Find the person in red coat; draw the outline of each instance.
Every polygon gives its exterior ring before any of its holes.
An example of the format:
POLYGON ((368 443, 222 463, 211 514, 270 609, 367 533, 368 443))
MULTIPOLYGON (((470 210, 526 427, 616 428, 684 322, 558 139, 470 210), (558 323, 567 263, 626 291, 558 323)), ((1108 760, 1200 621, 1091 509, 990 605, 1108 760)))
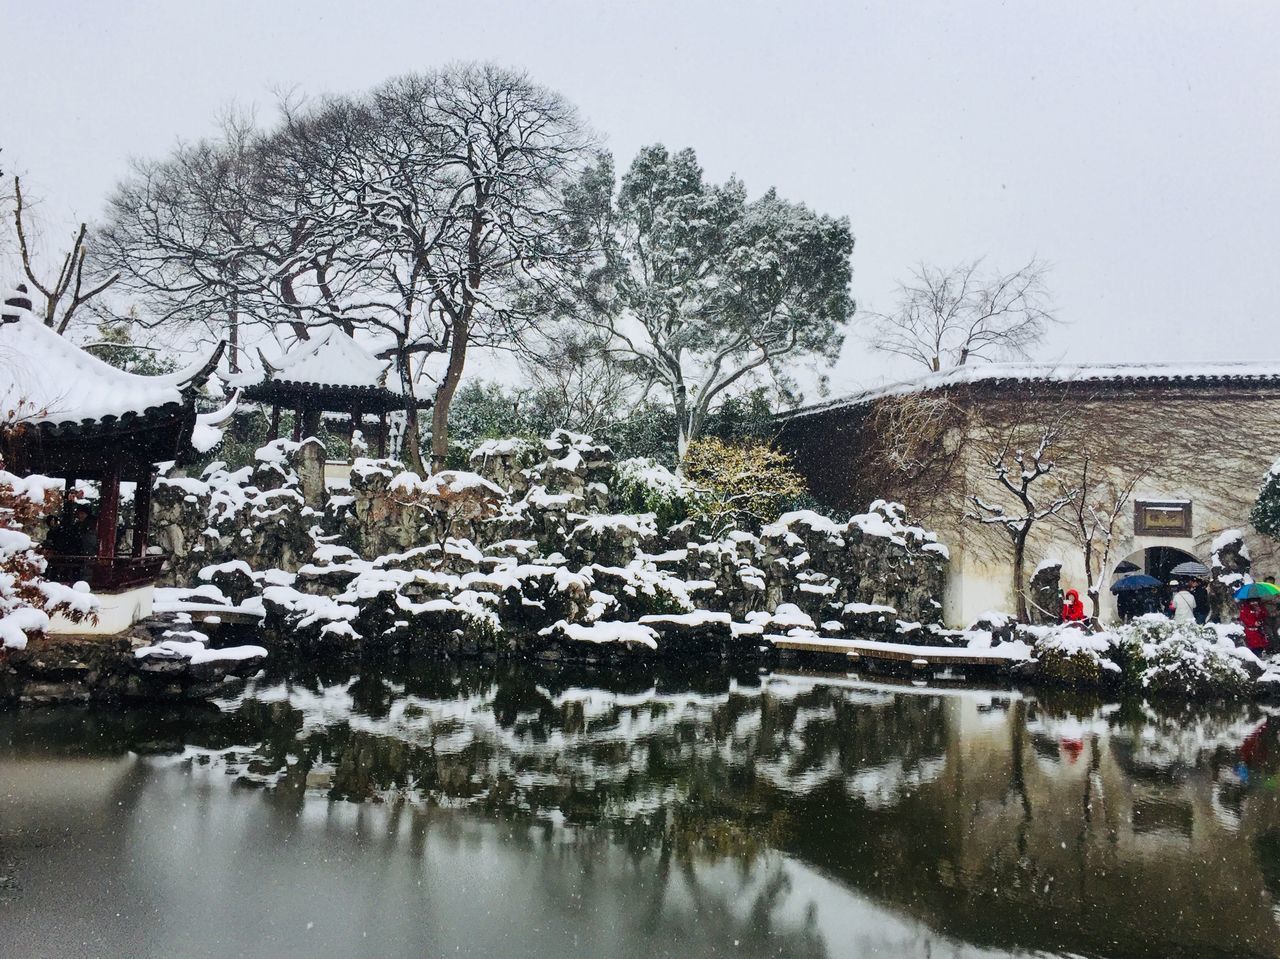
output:
POLYGON ((1084 607, 1077 590, 1071 589, 1065 593, 1061 616, 1063 623, 1083 622, 1086 618, 1084 607))
POLYGON ((1254 599, 1248 599, 1242 603, 1239 613, 1239 620, 1244 628, 1246 646, 1255 653, 1261 653, 1269 647, 1266 633, 1268 616, 1266 608, 1260 600, 1254 599))

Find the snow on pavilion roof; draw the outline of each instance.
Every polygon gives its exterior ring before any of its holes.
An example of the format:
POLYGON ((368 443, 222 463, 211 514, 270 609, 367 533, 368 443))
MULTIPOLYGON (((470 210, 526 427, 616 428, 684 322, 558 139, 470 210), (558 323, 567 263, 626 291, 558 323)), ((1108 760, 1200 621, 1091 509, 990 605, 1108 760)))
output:
POLYGON ((189 369, 161 376, 143 376, 118 369, 97 358, 48 327, 32 314, 25 291, 21 289, 6 299, 0 314, 0 422, 37 424, 52 427, 105 420, 141 417, 148 411, 165 407, 182 408, 211 371, 210 361, 202 361, 189 369))
POLYGON ((301 342, 288 352, 274 365, 264 360, 266 375, 256 382, 272 382, 317 387, 399 391, 399 383, 388 384, 386 374, 391 364, 372 355, 341 329, 331 326, 324 329, 311 339, 301 342))
POLYGON ((782 414, 779 419, 786 420, 835 410, 857 407, 889 396, 899 396, 974 384, 1006 385, 1040 383, 1074 383, 1201 386, 1212 385, 1268 384, 1280 386, 1280 361, 1155 364, 1132 363, 1082 364, 993 363, 961 367, 862 391, 782 414))

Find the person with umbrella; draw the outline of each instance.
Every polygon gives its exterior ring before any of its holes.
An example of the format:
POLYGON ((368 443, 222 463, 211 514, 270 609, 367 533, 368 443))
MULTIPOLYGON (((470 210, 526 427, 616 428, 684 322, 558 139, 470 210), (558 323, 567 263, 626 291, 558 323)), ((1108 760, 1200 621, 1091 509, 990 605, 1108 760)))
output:
POLYGON ((1117 596, 1117 605, 1122 617, 1126 619, 1152 612, 1158 612, 1160 607, 1158 596, 1155 591, 1162 585, 1158 579, 1142 573, 1132 573, 1116 580, 1110 587, 1112 593, 1117 596))
POLYGON ((1175 623, 1195 622, 1196 604, 1195 597, 1186 584, 1173 579, 1169 585, 1176 588, 1170 605, 1172 617, 1175 623))
POLYGON ((1184 587, 1194 598, 1194 618, 1196 623, 1203 624, 1208 621, 1211 610, 1208 592, 1204 582, 1210 575, 1210 570, 1202 563, 1193 560, 1178 564, 1170 571, 1173 578, 1187 581, 1184 587))
POLYGON ((1241 603, 1239 618, 1245 634, 1245 645, 1257 655, 1268 651, 1269 615, 1263 600, 1280 595, 1280 589, 1273 584, 1263 582, 1246 584, 1236 591, 1234 598, 1241 603))

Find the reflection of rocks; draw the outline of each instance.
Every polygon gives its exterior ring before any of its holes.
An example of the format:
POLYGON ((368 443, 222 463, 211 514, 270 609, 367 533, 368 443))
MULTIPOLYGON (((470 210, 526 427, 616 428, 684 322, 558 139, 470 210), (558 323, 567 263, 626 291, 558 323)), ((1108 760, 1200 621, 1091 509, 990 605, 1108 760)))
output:
MULTIPOLYGON (((1280 827, 1280 810, 1263 784, 1280 770, 1280 724, 1252 706, 1164 713, 1139 704, 1101 707, 1060 695, 1031 700, 1015 692, 928 691, 835 678, 657 670, 597 673, 582 669, 477 664, 455 669, 431 665, 355 679, 332 671, 257 680, 220 715, 185 721, 181 731, 189 762, 232 772, 237 781, 265 785, 269 802, 292 819, 307 794, 347 800, 398 800, 492 811, 508 822, 532 821, 568 847, 608 834, 639 857, 656 851, 691 870, 727 860, 747 876, 767 868, 775 849, 814 867, 818 872, 964 941, 990 949, 1109 955, 1275 955, 1274 886, 1259 857, 1280 827)), ((121 734, 158 743, 167 738, 151 727, 121 734)))

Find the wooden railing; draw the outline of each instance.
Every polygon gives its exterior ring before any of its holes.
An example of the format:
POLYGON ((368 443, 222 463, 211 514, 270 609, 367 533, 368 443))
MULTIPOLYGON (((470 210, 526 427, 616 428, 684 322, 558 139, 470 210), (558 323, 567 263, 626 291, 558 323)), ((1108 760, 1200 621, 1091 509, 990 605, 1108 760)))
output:
POLYGON ((71 584, 84 579, 93 592, 119 592, 151 584, 158 576, 164 561, 162 556, 101 558, 94 556, 79 556, 56 555, 47 557, 46 577, 58 582, 71 584))

